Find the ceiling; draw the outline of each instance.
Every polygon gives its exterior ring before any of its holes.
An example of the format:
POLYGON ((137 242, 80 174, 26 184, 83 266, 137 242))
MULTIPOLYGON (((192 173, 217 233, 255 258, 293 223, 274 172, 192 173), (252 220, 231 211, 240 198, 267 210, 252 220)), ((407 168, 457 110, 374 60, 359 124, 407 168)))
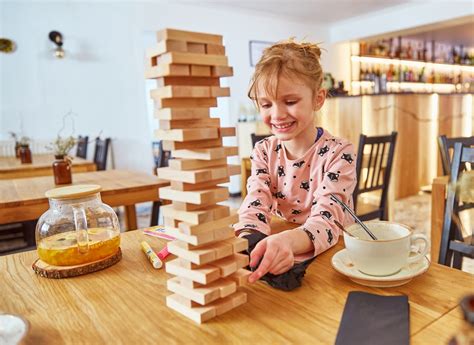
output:
POLYGON ((215 8, 229 9, 256 14, 283 17, 287 19, 298 21, 312 21, 316 23, 333 23, 339 21, 366 14, 370 12, 378 11, 416 1, 417 0, 203 0, 199 1, 193 0, 175 0, 174 3, 189 4, 187 5, 199 3, 199 6, 205 6, 215 8))

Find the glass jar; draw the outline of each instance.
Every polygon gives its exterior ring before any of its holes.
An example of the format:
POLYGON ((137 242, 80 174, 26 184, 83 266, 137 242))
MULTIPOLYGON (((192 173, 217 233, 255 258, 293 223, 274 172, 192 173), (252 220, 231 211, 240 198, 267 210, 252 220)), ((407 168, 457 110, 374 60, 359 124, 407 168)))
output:
POLYGON ((57 185, 68 184, 72 184, 71 163, 69 159, 65 159, 65 155, 55 155, 55 159, 56 159, 53 163, 53 173, 56 186, 57 185))
POLYGON ((24 164, 31 164, 32 162, 32 154, 30 149, 28 145, 21 145, 20 148, 20 155, 21 163, 24 164))
POLYGON ((77 185, 53 189, 46 192, 50 207, 39 219, 36 228, 36 240, 38 254, 41 260, 48 264, 58 266, 70 266, 91 263, 112 256, 118 251, 120 243, 120 228, 117 216, 111 207, 101 202, 100 193, 101 186, 96 185, 77 185))

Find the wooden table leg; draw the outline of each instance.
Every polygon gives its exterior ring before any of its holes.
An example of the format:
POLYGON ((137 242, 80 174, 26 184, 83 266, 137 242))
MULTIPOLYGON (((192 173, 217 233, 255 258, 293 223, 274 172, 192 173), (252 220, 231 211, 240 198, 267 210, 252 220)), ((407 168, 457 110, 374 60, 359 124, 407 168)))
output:
POLYGON ((134 230, 138 228, 137 224, 137 220, 135 204, 131 205, 126 205, 125 208, 125 216, 126 230, 134 230))
POLYGON ((432 186, 431 203, 431 262, 436 263, 438 262, 441 238, 442 234, 444 218, 444 214, 446 199, 446 185, 448 181, 448 176, 442 176, 434 179, 432 186))

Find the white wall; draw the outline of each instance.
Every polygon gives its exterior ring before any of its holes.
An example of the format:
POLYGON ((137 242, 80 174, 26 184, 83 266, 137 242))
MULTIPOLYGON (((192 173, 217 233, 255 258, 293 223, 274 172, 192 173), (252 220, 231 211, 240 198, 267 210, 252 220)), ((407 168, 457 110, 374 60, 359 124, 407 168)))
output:
MULTIPOLYGON (((198 7, 145 3, 68 3, 64 2, 46 3, 1 3, 0 35, 17 41, 18 47, 16 54, 0 54, 0 138, 5 137, 8 130, 20 130, 20 118, 23 124, 25 134, 35 138, 49 138, 55 135, 61 126, 62 116, 71 109, 78 114, 75 122, 77 134, 87 134, 93 137, 101 131, 103 136, 113 137, 115 163, 117 168, 151 171, 152 163, 150 144, 152 140, 146 106, 145 83, 143 75, 144 37, 157 30, 167 27, 223 34, 230 65, 234 66, 234 76, 228 80, 232 96, 225 104, 229 117, 223 121, 223 125, 235 125, 238 115, 239 104, 246 101, 247 88, 252 69, 249 63, 248 40, 274 41, 292 36, 305 37, 319 41, 327 41, 327 30, 294 22, 198 7), (60 61, 51 56, 52 43, 47 39, 50 30, 57 30, 64 34, 66 58, 60 61)), ((239 190, 236 182, 230 192, 239 190)))

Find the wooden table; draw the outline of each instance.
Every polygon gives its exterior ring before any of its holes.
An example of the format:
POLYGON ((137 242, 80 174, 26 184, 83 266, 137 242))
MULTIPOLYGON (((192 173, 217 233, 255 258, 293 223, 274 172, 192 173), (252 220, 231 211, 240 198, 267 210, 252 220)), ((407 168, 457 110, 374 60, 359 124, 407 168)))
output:
MULTIPOLYGON (((55 159, 53 155, 49 154, 40 154, 38 155, 33 155, 31 164, 21 164, 20 158, 12 157, 0 157, 0 179, 24 178, 28 177, 45 176, 53 176, 52 164, 55 159)), ((92 162, 75 156, 72 162, 72 169, 73 173, 96 171, 96 165, 92 162)))
POLYGON ((437 177, 433 180, 431 198, 431 258, 432 262, 438 262, 439 253, 443 228, 445 207, 446 201, 447 187, 449 180, 449 176, 440 176, 442 177, 437 177))
MULTIPOLYGON (((101 195, 103 202, 113 207, 120 206, 125 206, 126 212, 126 229, 137 229, 135 204, 144 202, 155 201, 159 200, 158 189, 170 183, 160 179, 155 176, 140 172, 113 170, 103 171, 73 174, 73 184, 97 184, 102 186, 101 195)), ((0 180, 0 224, 4 224, 38 219, 49 207, 48 200, 45 196, 46 191, 56 187, 52 178, 48 177, 36 177, 20 179, 0 180)))
MULTIPOLYGON (((261 282, 242 288, 249 294, 247 303, 200 326, 176 313, 165 306, 165 296, 170 294, 166 289, 166 280, 170 277, 163 269, 154 270, 140 249, 140 241, 146 239, 156 251, 165 246, 163 240, 146 236, 139 230, 122 234, 123 260, 108 269, 81 277, 58 280, 50 280, 35 275, 30 266, 38 255, 33 251, 0 257, 0 280, 1 284, 0 311, 23 315, 31 324, 31 332, 26 340, 26 344, 83 343, 106 343, 221 344, 233 343, 266 344, 294 343, 299 344, 333 344, 336 336, 348 291, 364 291, 381 295, 394 295, 407 294, 410 302, 410 333, 414 344, 434 344, 431 328, 451 320, 461 298, 472 291, 474 277, 467 273, 433 263, 429 270, 406 285, 394 288, 371 288, 357 285, 335 271, 330 264, 331 257, 343 247, 342 241, 332 249, 319 256, 309 267, 301 288, 290 292, 276 290, 261 282)), ((444 327, 443 335, 446 339, 457 330, 444 327)))

